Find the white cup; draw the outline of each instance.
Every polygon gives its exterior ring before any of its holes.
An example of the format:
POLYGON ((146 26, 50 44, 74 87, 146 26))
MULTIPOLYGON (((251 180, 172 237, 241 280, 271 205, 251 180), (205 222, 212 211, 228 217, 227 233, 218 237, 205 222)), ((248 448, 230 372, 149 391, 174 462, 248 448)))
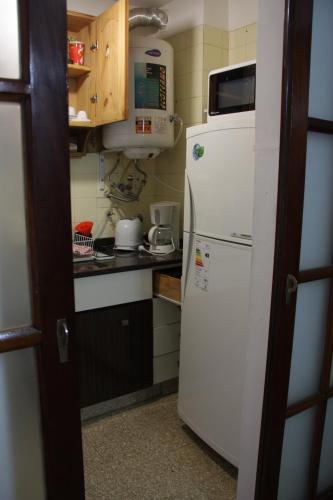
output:
POLYGON ((76 115, 76 111, 74 107, 73 106, 69 106, 68 108, 68 112, 69 116, 74 116, 76 115))
POLYGON ((80 120, 84 121, 87 120, 87 115, 86 111, 82 110, 78 111, 77 115, 77 119, 80 120))

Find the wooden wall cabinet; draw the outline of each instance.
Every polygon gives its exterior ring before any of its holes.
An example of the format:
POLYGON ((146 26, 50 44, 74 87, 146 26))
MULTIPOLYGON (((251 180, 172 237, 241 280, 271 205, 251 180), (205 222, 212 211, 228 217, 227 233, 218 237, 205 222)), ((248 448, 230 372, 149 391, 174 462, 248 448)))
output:
POLYGON ((81 408, 151 386, 153 382, 153 337, 152 314, 152 299, 120 305, 76 313, 76 342, 78 357, 80 398, 81 408))
POLYGON ((85 43, 85 66, 68 65, 69 106, 73 106, 77 110, 85 110, 91 122, 84 122, 70 121, 70 127, 93 127, 127 119, 128 115, 128 0, 119 0, 98 17, 71 11, 67 12, 68 35, 85 43))

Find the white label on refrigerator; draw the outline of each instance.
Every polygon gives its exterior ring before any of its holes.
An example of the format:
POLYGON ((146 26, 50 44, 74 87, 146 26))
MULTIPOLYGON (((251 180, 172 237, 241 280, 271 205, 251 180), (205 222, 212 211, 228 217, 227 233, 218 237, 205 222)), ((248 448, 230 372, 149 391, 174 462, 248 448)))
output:
POLYGON ((200 289, 204 291, 208 291, 209 277, 209 271, 210 249, 210 245, 202 241, 203 240, 196 239, 195 244, 195 268, 194 285, 200 289))

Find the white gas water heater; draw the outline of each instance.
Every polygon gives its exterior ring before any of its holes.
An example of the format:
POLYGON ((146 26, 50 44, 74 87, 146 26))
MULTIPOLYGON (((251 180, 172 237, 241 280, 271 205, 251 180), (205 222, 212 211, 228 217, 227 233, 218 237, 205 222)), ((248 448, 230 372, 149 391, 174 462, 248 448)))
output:
MULTIPOLYGON (((135 29, 135 36, 131 32, 129 37, 128 112, 128 120, 107 125, 103 127, 103 143, 105 148, 114 151, 121 151, 129 159, 139 160, 155 158, 162 151, 174 147, 175 143, 174 134, 174 124, 179 122, 180 128, 178 138, 181 133, 182 124, 181 119, 174 115, 173 74, 173 47, 163 40, 150 36, 137 36, 138 29, 135 29)), ((149 29, 154 25, 158 30, 167 24, 167 14, 159 9, 131 9, 129 23, 130 28, 149 29)))
MULTIPOLYGON (((155 158, 163 151, 174 147, 181 135, 183 127, 182 119, 174 114, 174 100, 173 87, 174 81, 173 66, 173 47, 165 41, 150 35, 164 28, 168 21, 167 13, 158 8, 135 8, 130 11, 129 24, 130 33, 129 42, 128 103, 128 120, 114 123, 103 127, 103 144, 107 151, 122 153, 128 160, 126 166, 122 166, 119 154, 117 161, 106 177, 107 190, 105 195, 115 200, 128 202, 137 201, 146 181, 147 174, 140 167, 140 160, 147 160, 155 158), (175 140, 175 124, 177 124, 178 133, 175 140)), ((178 248, 179 234, 172 235, 171 226, 159 227, 159 233, 165 235, 169 231, 169 245, 155 245, 153 250, 150 243, 150 250, 141 245, 141 249, 151 253, 169 253, 178 248)), ((131 220, 119 221, 117 234, 123 235, 123 229, 128 226, 131 220)), ((163 202, 171 205, 174 212, 174 219, 179 218, 179 208, 177 203, 163 202)), ((124 237, 116 239, 116 246, 124 249, 124 237)), ((176 228, 176 232, 179 233, 177 221, 176 228)), ((157 181, 161 181, 152 173, 157 181)), ((136 242, 133 248, 138 247, 136 242)))

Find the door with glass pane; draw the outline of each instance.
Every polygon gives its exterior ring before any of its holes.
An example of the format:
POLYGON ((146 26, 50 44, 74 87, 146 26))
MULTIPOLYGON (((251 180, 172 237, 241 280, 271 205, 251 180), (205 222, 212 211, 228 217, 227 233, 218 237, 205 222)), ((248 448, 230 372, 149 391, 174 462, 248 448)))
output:
POLYGON ((74 314, 70 210, 66 70, 66 0, 50 0, 43 2, 36 0, 0 0, 0 221, 0 497, 7 500, 84 499, 84 492, 79 405, 75 376, 72 327, 74 314))
POLYGON ((305 500, 333 498, 333 377, 332 362, 333 340, 333 69, 332 60, 333 38, 333 0, 288 0, 286 8, 279 186, 275 261, 266 383, 257 479, 256 498, 264 500, 305 500))

